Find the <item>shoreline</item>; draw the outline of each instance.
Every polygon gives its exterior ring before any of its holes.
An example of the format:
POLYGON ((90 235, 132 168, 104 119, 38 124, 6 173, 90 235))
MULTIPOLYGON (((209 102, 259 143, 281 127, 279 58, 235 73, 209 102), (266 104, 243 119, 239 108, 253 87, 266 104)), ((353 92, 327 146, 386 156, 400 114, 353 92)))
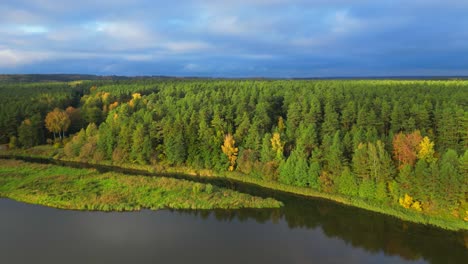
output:
POLYGON ((212 184, 223 184, 225 188, 233 184, 241 184, 248 185, 268 191, 277 192, 285 194, 299 196, 304 198, 323 199, 347 206, 351 206, 378 213, 394 217, 406 221, 420 224, 429 225, 448 230, 455 231, 459 231, 468 230, 468 222, 464 222, 463 220, 449 219, 417 213, 404 208, 388 207, 371 202, 358 199, 354 199, 337 194, 323 193, 312 189, 301 187, 286 185, 281 183, 262 180, 234 172, 215 173, 209 170, 197 170, 186 167, 169 167, 169 169, 155 170, 151 165, 137 165, 127 164, 117 165, 102 163, 94 163, 65 159, 60 159, 37 155, 9 154, 0 154, 0 159, 16 159, 28 162, 45 163, 70 167, 76 167, 93 168, 99 170, 120 172, 143 176, 156 177, 160 176, 194 181, 197 182, 209 182, 212 184))
POLYGON ((103 173, 97 169, 72 167, 43 162, 30 162, 17 159, 0 159, 0 196, 25 203, 42 205, 54 208, 87 211, 138 211, 144 209, 154 210, 165 209, 231 209, 254 208, 279 208, 284 205, 275 199, 258 197, 227 188, 220 188, 209 183, 205 184, 186 180, 164 177, 148 177, 141 175, 135 175, 131 177, 125 173, 110 171, 103 173))

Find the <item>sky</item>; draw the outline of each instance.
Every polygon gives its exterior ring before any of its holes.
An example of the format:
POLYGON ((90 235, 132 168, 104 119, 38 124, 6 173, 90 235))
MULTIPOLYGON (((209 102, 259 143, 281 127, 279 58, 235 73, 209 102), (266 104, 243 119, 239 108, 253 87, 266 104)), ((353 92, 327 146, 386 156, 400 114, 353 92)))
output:
POLYGON ((264 77, 287 78, 296 77, 439 76, 468 75, 468 0, 249 0, 178 0, 172 1, 140 0, 0 0, 0 73, 75 73, 105 75, 151 75, 229 77, 264 77))

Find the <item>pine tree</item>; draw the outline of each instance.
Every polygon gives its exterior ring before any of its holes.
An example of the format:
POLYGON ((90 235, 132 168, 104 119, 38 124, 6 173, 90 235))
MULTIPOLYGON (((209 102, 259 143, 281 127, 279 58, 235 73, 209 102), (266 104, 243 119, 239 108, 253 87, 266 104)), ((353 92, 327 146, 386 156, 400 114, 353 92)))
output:
POLYGON ((292 152, 290 156, 284 161, 281 162, 279 166, 279 179, 278 177, 279 182, 286 184, 292 184, 294 183, 294 179, 295 167, 297 163, 296 155, 291 155, 295 152, 292 152))
POLYGON ((165 153, 168 160, 171 164, 182 165, 186 159, 187 152, 185 140, 183 133, 180 132, 184 130, 184 126, 179 116, 174 122, 175 123, 170 123, 166 124, 166 128, 164 130, 164 143, 165 153))
POLYGON ((145 147, 145 144, 148 144, 147 134, 145 129, 143 125, 142 124, 138 124, 132 136, 132 141, 130 157, 131 161, 135 163, 143 164, 147 164, 149 155, 148 150, 149 149, 145 147))
POLYGON ((376 146, 378 154, 380 165, 380 170, 377 176, 377 180, 379 181, 388 182, 392 179, 395 173, 395 169, 392 161, 390 156, 386 150, 385 147, 384 143, 382 143, 379 139, 376 143, 376 146))
POLYGON ((271 142, 272 135, 270 133, 266 133, 263 138, 262 143, 262 147, 260 155, 260 160, 265 163, 266 163, 273 160, 276 156, 276 152, 273 150, 271 142))
POLYGON ((359 185, 359 192, 358 190, 359 197, 366 199, 375 199, 376 195, 376 190, 375 181, 372 179, 364 179, 359 185))
POLYGON ((465 198, 464 188, 466 184, 466 179, 459 172, 459 162, 456 151, 452 149, 448 149, 443 155, 441 160, 440 173, 443 189, 445 193, 443 204, 448 210, 452 210, 458 207, 458 202, 465 198))
POLYGON ((344 163, 343 150, 341 143, 340 133, 338 130, 334 135, 332 144, 328 150, 325 150, 325 160, 327 163, 327 167, 326 167, 332 174, 333 175, 337 177, 341 174, 344 163))
POLYGON ((357 175, 361 182, 365 179, 370 179, 370 173, 369 166, 368 161, 369 163, 367 144, 361 143, 355 151, 353 157, 352 161, 352 165, 353 173, 357 175))
POLYGON ((398 101, 394 104, 393 109, 391 115, 391 130, 393 133, 397 133, 402 131, 404 127, 403 123, 406 118, 405 117, 405 113, 402 107, 398 101))
POLYGON ((236 138, 239 144, 239 146, 244 146, 245 148, 246 137, 247 137, 250 126, 250 122, 249 117, 247 112, 244 112, 242 116, 241 122, 235 131, 234 137, 236 138))
POLYGON ((309 174, 309 166, 306 159, 305 155, 301 154, 302 150, 296 150, 297 154, 296 153, 293 155, 298 155, 297 162, 295 166, 294 179, 294 185, 299 186, 309 186, 314 184, 312 183, 311 182, 311 178, 309 174))
POLYGON ((384 202, 388 200, 387 184, 383 181, 377 181, 375 193, 375 198, 377 201, 384 202))
POLYGON ((342 174, 340 176, 337 180, 337 184, 338 192, 345 195, 352 196, 357 196, 358 192, 358 185, 357 185, 355 176, 350 172, 352 171, 348 168, 350 167, 345 167, 343 170, 342 174))
POLYGON ((302 115, 301 113, 302 111, 301 106, 298 102, 294 102, 289 105, 287 113, 286 126, 286 134, 288 139, 295 139, 296 137, 297 129, 302 119, 302 115))
POLYGON ((306 156, 308 159, 311 155, 314 148, 318 147, 318 143, 316 127, 315 124, 303 125, 305 124, 301 123, 299 129, 298 134, 298 138, 296 142, 296 146, 304 150, 306 156))
POLYGON ((311 159, 310 157, 309 164, 309 169, 310 187, 314 189, 319 190, 321 186, 320 187, 319 179, 322 170, 320 162, 322 157, 322 154, 319 148, 315 148, 312 152, 311 159))
POLYGON ((325 105, 324 117, 324 121, 322 125, 322 135, 333 135, 339 128, 339 117, 333 105, 329 102, 325 105))
POLYGON ((397 177, 397 181, 399 185, 400 194, 404 194, 407 193, 411 194, 412 192, 412 185, 411 187, 412 180, 411 182, 412 177, 414 177, 412 168, 409 164, 405 164, 400 170, 398 175, 397 177))
POLYGON ((107 123, 106 121, 99 126, 97 149, 103 153, 104 157, 104 159, 109 160, 111 159, 115 144, 115 137, 112 132, 112 129, 107 123))
POLYGON ((349 131, 352 127, 353 125, 356 121, 356 109, 355 104, 353 101, 349 101, 346 105, 346 106, 343 110, 342 115, 342 119, 341 121, 344 131, 349 131))

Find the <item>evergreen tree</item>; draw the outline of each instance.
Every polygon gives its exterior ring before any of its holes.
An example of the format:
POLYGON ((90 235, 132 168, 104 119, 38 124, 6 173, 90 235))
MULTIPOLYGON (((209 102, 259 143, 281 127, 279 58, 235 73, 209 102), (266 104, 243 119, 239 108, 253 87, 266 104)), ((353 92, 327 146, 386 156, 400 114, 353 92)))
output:
POLYGON ((452 210, 458 207, 461 200, 465 199, 464 188, 466 184, 466 179, 459 172, 459 162, 457 154, 455 150, 448 149, 444 154, 441 159, 440 171, 440 175, 442 184, 445 194, 443 204, 447 209, 452 210))
POLYGON ((303 117, 302 116, 302 111, 301 106, 298 102, 294 102, 289 105, 287 113, 286 126, 286 132, 288 139, 295 139, 296 137, 297 129, 303 117))
POLYGON ((399 101, 398 101, 394 104, 393 109, 391 115, 391 131, 396 134, 397 133, 402 131, 404 127, 405 114, 405 113, 399 101))
POLYGON ((338 130, 334 135, 332 144, 328 150, 325 150, 325 160, 327 164, 327 169, 333 174, 331 175, 337 176, 341 175, 342 170, 344 163, 343 153, 343 149, 341 143, 340 133, 338 130))
POLYGON ((185 140, 184 135, 179 131, 183 131, 183 124, 179 121, 175 121, 174 124, 168 124, 164 130, 164 143, 165 153, 168 161, 172 164, 181 165, 185 161, 187 153, 186 148, 185 140))
POLYGON ((376 195, 376 188, 375 181, 372 179, 364 179, 359 185, 359 192, 358 190, 359 197, 366 199, 375 199, 376 195))
POLYGON ((266 163, 275 159, 276 155, 276 154, 272 147, 271 140, 271 135, 270 133, 266 133, 263 138, 262 143, 262 147, 260 155, 260 158, 262 162, 266 163))
POLYGON ((352 161, 352 166, 353 172, 360 180, 361 181, 365 180, 370 179, 370 172, 368 163, 369 163, 367 144, 365 144, 361 143, 355 151, 352 161))
POLYGON ((137 125, 132 137, 132 144, 130 156, 130 160, 135 163, 143 164, 147 164, 150 154, 148 151, 151 150, 151 146, 148 139, 146 130, 142 124, 137 124, 137 125))
POLYGON ((337 180, 337 184, 338 192, 345 195, 352 196, 357 196, 358 192, 358 186, 356 182, 356 178, 352 173, 348 166, 343 169, 342 175, 341 173, 340 177, 337 180))
POLYGON ((311 157, 309 161, 309 172, 310 184, 311 188, 319 190, 321 188, 320 184, 319 179, 322 169, 321 164, 322 154, 319 148, 315 148, 313 149, 311 157))
POLYGON ((97 148, 104 155, 104 159, 109 160, 112 158, 112 154, 114 150, 115 142, 115 136, 113 135, 111 127, 106 123, 103 123, 99 126, 97 148))
POLYGON ((353 125, 356 121, 356 109, 354 101, 350 101, 345 105, 347 106, 343 109, 341 121, 343 130, 345 131, 349 131, 352 127, 353 125))
POLYGON ((235 131, 234 137, 237 139, 238 139, 239 146, 245 146, 246 140, 246 138, 248 134, 250 126, 250 122, 249 117, 247 112, 244 112, 242 116, 241 122, 235 131))
POLYGON ((328 102, 325 106, 324 117, 324 121, 322 125, 322 135, 333 135, 339 128, 339 116, 331 102, 328 102))

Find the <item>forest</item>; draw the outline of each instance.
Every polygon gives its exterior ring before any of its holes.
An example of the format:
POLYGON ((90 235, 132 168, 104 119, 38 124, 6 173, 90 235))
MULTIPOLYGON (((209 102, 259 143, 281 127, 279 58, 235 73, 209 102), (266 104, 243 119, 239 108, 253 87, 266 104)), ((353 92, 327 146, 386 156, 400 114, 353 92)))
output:
POLYGON ((286 80, 150 79, 98 80, 63 82, 7 82, 0 84, 0 143, 11 149, 26 149, 39 145, 48 144, 61 151, 64 158, 83 162, 152 165, 171 167, 185 167, 237 174, 259 180, 312 189, 322 193, 334 194, 387 207, 396 207, 426 215, 468 221, 468 80, 286 80))

